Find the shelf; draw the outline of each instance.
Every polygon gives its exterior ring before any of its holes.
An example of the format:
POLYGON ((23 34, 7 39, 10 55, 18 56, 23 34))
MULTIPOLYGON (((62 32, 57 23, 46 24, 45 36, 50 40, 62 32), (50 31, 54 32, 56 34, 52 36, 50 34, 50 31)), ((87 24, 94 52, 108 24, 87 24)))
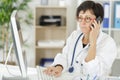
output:
POLYGON ((110 29, 108 28, 102 28, 103 31, 108 31, 110 29))
POLYGON ((60 47, 62 46, 58 47, 44 47, 36 46, 36 49, 61 49, 65 46, 60 47))
POLYGON ((65 41, 63 40, 39 40, 37 43, 37 45, 41 48, 63 48, 64 44, 65 46, 65 41))
POLYGON ((50 58, 54 58, 57 53, 61 53, 63 46, 64 48, 67 32, 67 7, 55 6, 37 6, 35 9, 35 56, 36 54, 35 58, 36 56, 35 64, 38 65, 39 65, 39 60, 40 62, 41 58, 46 58, 44 57, 50 58), (49 16, 57 15, 61 16, 61 26, 56 26, 56 24, 49 24, 51 25, 46 24, 49 26, 41 26, 40 24, 40 20, 41 16, 43 16, 44 15, 49 15, 47 16, 51 15, 49 16))
POLYGON ((112 31, 120 31, 120 28, 102 28, 103 31, 108 31, 110 29, 112 31))
POLYGON ((52 29, 50 28, 55 29, 66 29, 66 26, 36 26, 36 29, 52 29))
POLYGON ((112 31, 120 31, 120 28, 111 28, 112 31))
POLYGON ((65 6, 37 6, 37 8, 42 8, 49 9, 53 8, 53 9, 57 8, 58 9, 63 9, 67 7, 65 6))

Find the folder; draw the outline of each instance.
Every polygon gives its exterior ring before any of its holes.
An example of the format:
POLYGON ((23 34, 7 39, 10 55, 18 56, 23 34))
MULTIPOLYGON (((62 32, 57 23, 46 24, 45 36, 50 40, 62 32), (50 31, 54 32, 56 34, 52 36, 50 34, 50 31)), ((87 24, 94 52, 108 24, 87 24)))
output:
POLYGON ((105 2, 107 3, 103 3, 104 7, 104 15, 103 24, 103 28, 108 28, 109 26, 109 18, 110 8, 109 3, 105 2))
POLYGON ((115 11, 114 20, 114 27, 116 28, 120 28, 120 2, 115 2, 115 7, 114 11, 115 9, 114 13, 115 11))

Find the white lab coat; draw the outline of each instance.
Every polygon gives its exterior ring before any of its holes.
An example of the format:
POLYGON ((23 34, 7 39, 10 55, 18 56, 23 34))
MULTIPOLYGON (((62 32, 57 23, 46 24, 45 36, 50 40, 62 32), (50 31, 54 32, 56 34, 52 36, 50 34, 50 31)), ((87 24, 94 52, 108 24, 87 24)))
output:
MULTIPOLYGON (((82 41, 83 36, 84 34, 81 36, 76 47, 75 55, 73 65, 75 67, 75 71, 73 72, 77 71, 81 71, 81 69, 84 74, 91 74, 99 76, 108 75, 110 69, 114 60, 115 60, 117 53, 116 45, 114 41, 110 36, 105 33, 104 34, 101 30, 97 40, 96 52, 96 56, 95 59, 88 62, 85 62, 84 60, 87 55, 89 46, 89 44, 83 48, 82 41), (83 64, 82 68, 81 65, 81 64, 83 64)), ((61 54, 57 54, 52 65, 61 64, 64 68, 63 72, 68 70, 70 66, 73 54, 73 52, 74 46, 78 37, 81 33, 80 30, 77 30, 73 32, 68 38, 66 42, 66 44, 61 54)))

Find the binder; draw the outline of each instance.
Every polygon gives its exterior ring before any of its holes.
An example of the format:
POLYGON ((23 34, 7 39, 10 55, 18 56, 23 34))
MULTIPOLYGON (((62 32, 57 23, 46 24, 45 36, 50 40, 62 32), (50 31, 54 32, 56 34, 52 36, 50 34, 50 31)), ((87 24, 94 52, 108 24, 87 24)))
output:
POLYGON ((108 28, 109 26, 109 19, 110 7, 109 3, 105 2, 107 3, 103 3, 104 7, 104 13, 103 24, 103 28, 108 28))
POLYGON ((120 2, 115 2, 115 7, 114 11, 115 9, 114 13, 115 11, 114 20, 114 27, 116 28, 120 28, 120 2))

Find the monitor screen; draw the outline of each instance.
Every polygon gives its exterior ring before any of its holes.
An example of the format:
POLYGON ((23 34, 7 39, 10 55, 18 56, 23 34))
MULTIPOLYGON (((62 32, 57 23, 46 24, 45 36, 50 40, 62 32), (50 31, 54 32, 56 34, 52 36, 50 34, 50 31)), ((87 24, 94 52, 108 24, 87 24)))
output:
POLYGON ((11 31, 13 40, 13 44, 15 51, 17 61, 21 72, 22 77, 26 77, 27 75, 27 71, 24 60, 23 56, 22 45, 23 40, 22 37, 21 29, 17 16, 17 10, 14 10, 11 15, 11 31))

